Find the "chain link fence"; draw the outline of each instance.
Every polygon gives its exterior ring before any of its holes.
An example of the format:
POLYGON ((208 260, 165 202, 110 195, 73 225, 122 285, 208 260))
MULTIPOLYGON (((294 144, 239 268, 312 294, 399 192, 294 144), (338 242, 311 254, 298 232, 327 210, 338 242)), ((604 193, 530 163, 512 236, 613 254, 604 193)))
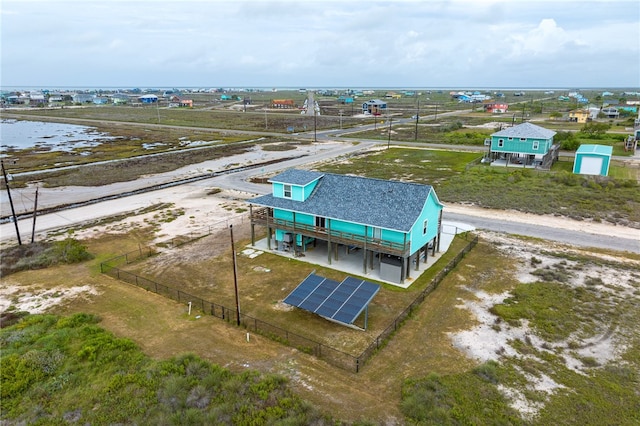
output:
MULTIPOLYGON (((354 356, 278 326, 244 314, 239 314, 240 324, 247 329, 281 343, 296 348, 301 351, 324 360, 330 364, 349 371, 358 372, 380 348, 384 346, 431 292, 435 290, 441 282, 448 274, 478 242, 478 235, 473 235, 466 246, 444 267, 418 295, 394 320, 360 355, 354 356)), ((204 314, 210 315, 231 322, 236 322, 238 317, 237 311, 168 286, 121 269, 117 267, 154 255, 156 251, 147 247, 140 247, 139 249, 110 259, 100 264, 101 272, 120 280, 182 303, 189 303, 192 309, 200 310, 204 314)), ((207 235, 203 234, 197 238, 207 235)))

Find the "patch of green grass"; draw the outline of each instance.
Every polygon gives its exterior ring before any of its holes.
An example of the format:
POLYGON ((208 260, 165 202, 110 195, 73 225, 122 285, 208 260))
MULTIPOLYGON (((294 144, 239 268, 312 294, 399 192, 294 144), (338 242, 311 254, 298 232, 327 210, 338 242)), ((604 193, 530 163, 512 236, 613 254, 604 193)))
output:
POLYGON ((45 241, 37 242, 32 244, 15 246, 2 250, 2 259, 0 272, 0 276, 5 276, 15 272, 33 269, 39 269, 58 264, 71 264, 85 261, 93 258, 93 255, 88 251, 86 246, 76 239, 66 237, 63 241, 45 241))
POLYGON ((352 173, 373 178, 402 180, 433 184, 450 178, 462 174, 468 164, 478 159, 481 155, 476 153, 414 149, 391 148, 383 151, 379 151, 369 155, 351 158, 348 164, 334 163, 321 166, 323 171, 337 173, 352 173))
POLYGON ((402 411, 410 419, 418 424, 457 425, 506 424, 515 425, 524 424, 518 413, 509 406, 509 402, 496 386, 500 380, 500 368, 496 362, 488 362, 469 372, 442 376, 433 373, 423 379, 415 380, 407 380, 403 385, 402 411))
POLYGON ((181 355, 165 361, 154 361, 145 356, 132 341, 115 337, 98 326, 99 318, 85 314, 76 314, 69 317, 46 315, 27 316, 14 325, 0 331, 2 369, 0 373, 0 394, 2 398, 2 420, 12 423, 37 424, 65 424, 69 422, 87 424, 254 424, 307 424, 331 422, 330 418, 321 414, 290 392, 284 377, 248 371, 236 374, 189 354, 181 355))
POLYGON ((577 331, 585 328, 584 322, 596 321, 595 317, 591 319, 581 314, 579 309, 574 307, 578 304, 588 304, 597 301, 597 295, 556 283, 546 282, 540 282, 529 284, 520 284, 512 292, 512 297, 505 299, 503 303, 494 306, 489 310, 506 322, 510 322, 528 319, 534 331, 546 340, 551 341, 564 340, 577 331), (571 305, 575 309, 566 309, 571 305))
POLYGON ((637 386, 640 384, 637 369, 627 365, 611 364, 601 368, 593 369, 590 375, 583 375, 570 371, 565 370, 557 378, 566 388, 557 390, 554 396, 547 401, 544 408, 535 420, 535 425, 563 424, 598 425, 608 424, 631 425, 640 423, 640 400, 637 394, 637 386))
POLYGON ((440 199, 444 202, 470 203, 485 208, 514 210, 541 215, 548 214, 560 214, 579 220, 590 219, 596 221, 604 221, 626 226, 640 226, 640 195, 637 180, 575 175, 571 172, 572 162, 558 162, 551 173, 526 169, 503 168, 491 167, 483 164, 467 167, 478 158, 478 153, 394 148, 367 155, 351 157, 348 163, 336 163, 321 166, 322 171, 341 173, 351 173, 372 178, 395 179, 433 185, 440 199))
MULTIPOLYGON (((616 293, 598 292, 587 288, 600 284, 603 280, 597 276, 589 276, 586 288, 557 281, 515 285, 510 298, 490 309, 499 319, 496 328, 502 329, 501 324, 526 319, 533 332, 547 342, 538 347, 531 335, 509 341, 509 345, 518 352, 516 356, 506 356, 503 350, 500 354, 500 363, 491 361, 464 372, 444 375, 431 374, 422 379, 416 377, 404 381, 402 407, 404 414, 417 424, 527 424, 531 425, 570 424, 598 425, 611 423, 628 425, 637 424, 640 419, 640 401, 637 396, 637 389, 640 384, 640 336, 636 327, 640 318, 640 306, 635 298, 621 299, 616 293), (608 338, 614 328, 618 338, 613 340, 624 342, 622 355, 610 361, 583 354, 581 350, 592 345, 589 339, 600 335, 598 341, 608 338), (535 416, 524 416, 511 412, 511 403, 504 393, 497 391, 497 385, 511 390, 510 395, 519 395, 539 410, 535 416), (548 391, 538 389, 531 384, 537 379, 553 382, 558 386, 548 391), (565 357, 570 354, 579 361, 584 373, 577 372, 568 367, 565 357)), ((468 256, 461 266, 475 266, 469 270, 475 277, 474 286, 481 289, 496 276, 489 274, 490 267, 474 264, 474 258, 481 254, 494 260, 495 256, 481 246, 468 256)), ((582 270, 601 263, 579 256, 571 260, 562 260, 551 268, 564 271, 582 270)), ((467 282, 471 276, 463 269, 458 269, 467 282)), ((607 264, 612 269, 620 269, 621 265, 607 264)), ((494 266, 500 271, 501 264, 494 266)), ((634 268, 629 265, 621 269, 634 268)))

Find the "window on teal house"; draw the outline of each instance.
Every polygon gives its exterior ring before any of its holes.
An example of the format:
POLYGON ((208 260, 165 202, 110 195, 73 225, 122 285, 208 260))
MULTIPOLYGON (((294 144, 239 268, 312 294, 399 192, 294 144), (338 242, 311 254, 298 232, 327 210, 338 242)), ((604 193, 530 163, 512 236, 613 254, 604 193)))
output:
POLYGON ((539 141, 534 141, 532 147, 533 150, 538 150, 539 148, 539 141))
POLYGON ((428 226, 428 221, 426 218, 423 223, 423 235, 426 235, 427 234, 428 226))
POLYGON ((284 195, 283 193, 284 198, 291 198, 292 196, 292 189, 291 185, 289 185, 285 184, 283 189, 284 195))
POLYGON ((504 145, 504 141, 503 139, 499 139, 498 142, 498 147, 503 147, 504 145))

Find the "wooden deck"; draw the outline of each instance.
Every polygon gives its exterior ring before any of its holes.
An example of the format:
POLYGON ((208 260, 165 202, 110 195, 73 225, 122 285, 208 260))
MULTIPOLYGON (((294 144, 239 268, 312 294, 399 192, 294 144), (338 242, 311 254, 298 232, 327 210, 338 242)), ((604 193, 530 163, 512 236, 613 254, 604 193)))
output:
POLYGON ((398 243, 383 240, 356 234, 332 230, 329 228, 304 224, 292 221, 274 218, 271 209, 267 208, 253 209, 250 216, 252 225, 258 225, 306 236, 333 243, 357 247, 386 254, 404 257, 410 256, 410 242, 398 243))

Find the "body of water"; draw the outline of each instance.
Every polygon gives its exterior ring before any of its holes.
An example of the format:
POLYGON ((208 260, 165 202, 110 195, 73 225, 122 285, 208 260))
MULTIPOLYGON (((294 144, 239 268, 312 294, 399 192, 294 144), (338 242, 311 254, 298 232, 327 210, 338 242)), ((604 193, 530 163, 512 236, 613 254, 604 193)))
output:
POLYGON ((0 123, 0 153, 5 154, 9 151, 33 148, 43 151, 71 151, 79 148, 97 146, 103 142, 117 139, 92 127, 60 123, 2 119, 0 123))

